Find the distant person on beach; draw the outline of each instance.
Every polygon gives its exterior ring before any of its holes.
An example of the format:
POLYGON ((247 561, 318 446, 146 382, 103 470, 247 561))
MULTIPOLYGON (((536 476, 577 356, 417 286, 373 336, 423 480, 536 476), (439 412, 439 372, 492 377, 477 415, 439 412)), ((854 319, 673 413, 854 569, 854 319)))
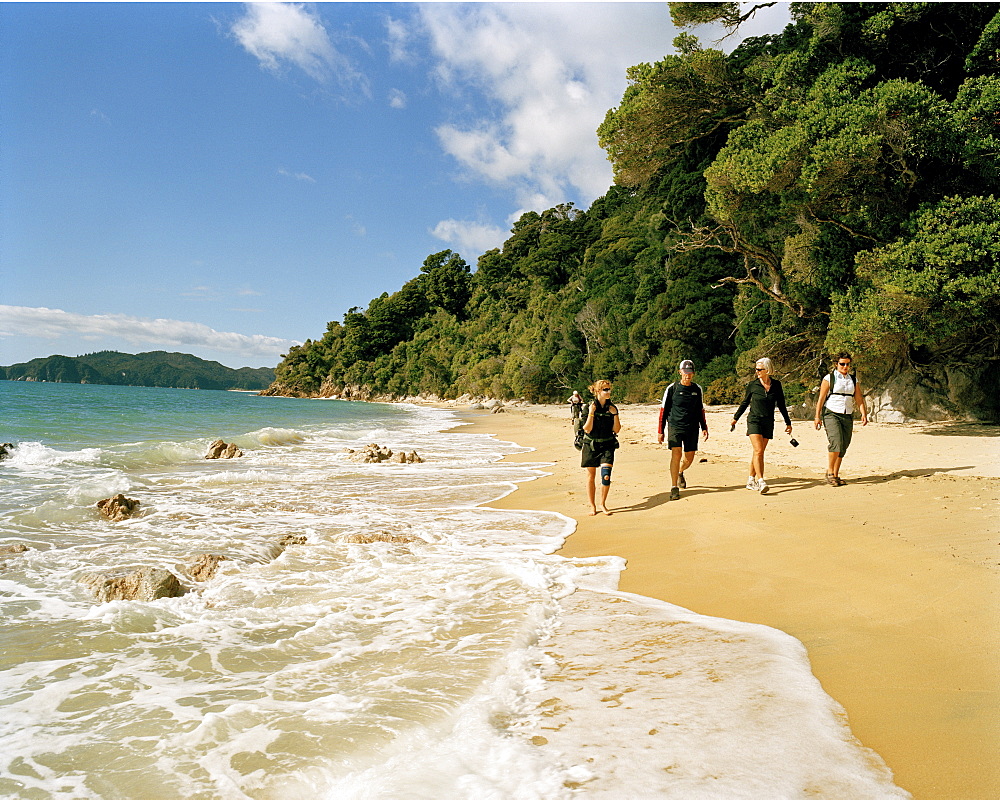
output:
POLYGON ((668 385, 662 397, 658 423, 657 441, 662 444, 664 440, 664 428, 667 427, 667 444, 671 452, 670 468, 671 484, 669 500, 680 499, 680 489, 687 486, 683 472, 692 465, 698 446, 699 428, 705 441, 709 436, 701 386, 693 382, 695 372, 694 363, 690 360, 682 360, 679 366, 680 380, 668 385))
POLYGON ((758 359, 755 365, 756 378, 747 385, 744 399, 734 415, 731 425, 731 430, 735 429, 738 419, 749 406, 750 410, 747 417, 747 433, 753 449, 746 488, 766 494, 769 488, 764 478, 764 455, 766 448, 774 433, 774 415, 775 407, 779 410, 786 425, 785 432, 791 435, 792 429, 791 421, 787 411, 783 389, 779 380, 773 377, 773 365, 769 358, 758 359))
POLYGON ((856 408, 860 409, 862 426, 868 425, 868 417, 863 394, 855 374, 850 373, 852 358, 849 353, 841 352, 837 357, 835 370, 822 381, 814 419, 816 430, 825 427, 828 443, 828 462, 826 476, 827 483, 832 486, 841 486, 847 483, 839 477, 840 465, 851 441, 853 430, 853 414, 856 408))
POLYGON ((611 477, 615 451, 619 446, 617 435, 620 429, 619 410, 611 400, 612 385, 609 380, 596 380, 589 388, 595 399, 589 406, 588 416, 583 426, 584 433, 581 466, 587 470, 587 490, 591 516, 599 511, 610 515, 606 502, 611 483, 611 477), (596 475, 599 468, 601 476, 601 497, 599 507, 596 502, 596 475))
POLYGON ((572 394, 568 399, 567 402, 570 406, 571 412, 571 420, 574 421, 578 420, 582 415, 582 410, 584 402, 582 397, 577 390, 574 390, 572 394))

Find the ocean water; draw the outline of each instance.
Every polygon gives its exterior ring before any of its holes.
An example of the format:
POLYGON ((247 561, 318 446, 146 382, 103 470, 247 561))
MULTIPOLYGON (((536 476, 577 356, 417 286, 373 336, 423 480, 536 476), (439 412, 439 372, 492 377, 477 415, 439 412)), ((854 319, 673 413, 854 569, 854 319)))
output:
POLYGON ((620 559, 568 560, 555 553, 575 523, 555 513, 499 511, 481 506, 544 474, 546 465, 503 461, 526 448, 461 431, 461 422, 447 409, 262 397, 243 393, 0 381, 0 440, 17 445, 0 467, 0 546, 24 544, 28 551, 0 556, 0 796, 13 798, 396 799, 705 798, 907 798, 878 757, 855 740, 841 711, 814 680, 802 645, 777 630, 696 615, 675 606, 616 592, 620 559), (144 566, 170 569, 188 589, 183 597, 98 603, 80 578, 144 566), (343 451, 373 443, 422 455, 422 464, 356 464, 343 451), (101 518, 94 504, 119 492, 141 501, 141 515, 116 524, 101 518), (188 560, 206 552, 226 556, 214 578, 199 584, 186 575, 188 560), (219 437, 237 444, 246 455, 234 460, 205 460, 208 444, 219 437), (349 542, 358 534, 386 534, 397 541, 349 542), (291 533, 306 540, 283 549, 277 542, 291 533))

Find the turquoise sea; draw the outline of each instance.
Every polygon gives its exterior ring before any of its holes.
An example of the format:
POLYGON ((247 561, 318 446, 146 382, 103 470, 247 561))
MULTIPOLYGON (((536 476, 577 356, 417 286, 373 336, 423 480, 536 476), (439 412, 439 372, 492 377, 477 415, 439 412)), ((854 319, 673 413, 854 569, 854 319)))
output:
POLYGON ((528 799, 571 798, 905 798, 877 757, 854 740, 842 716, 811 675, 803 648, 791 637, 763 627, 700 617, 673 606, 616 592, 619 559, 569 560, 555 554, 575 523, 555 513, 493 510, 482 505, 545 473, 546 464, 504 461, 527 448, 466 432, 452 411, 411 406, 260 397, 246 393, 0 381, 0 441, 16 445, 0 466, 0 547, 23 544, 28 550, 0 556, 0 796, 14 798, 240 799, 245 798, 528 799), (144 565, 174 572, 188 591, 179 598, 99 603, 80 580, 89 573, 127 571, 144 565), (597 731, 608 692, 601 664, 614 661, 632 696, 627 727, 597 731), (630 621, 637 621, 667 642, 670 672, 631 659, 630 621), (357 464, 344 451, 373 443, 422 455, 424 463, 357 464), (118 492, 141 501, 140 516, 113 524, 100 516, 94 504, 118 492), (187 576, 186 563, 201 553, 226 556, 215 576, 201 584, 187 576), (205 460, 211 440, 235 442, 246 455, 234 460, 205 460), (586 661, 593 671, 572 699, 560 676, 586 661), (350 542, 356 534, 378 534, 397 541, 350 542), (283 549, 276 543, 291 533, 305 541, 283 549), (667 748, 671 769, 657 762, 667 748))

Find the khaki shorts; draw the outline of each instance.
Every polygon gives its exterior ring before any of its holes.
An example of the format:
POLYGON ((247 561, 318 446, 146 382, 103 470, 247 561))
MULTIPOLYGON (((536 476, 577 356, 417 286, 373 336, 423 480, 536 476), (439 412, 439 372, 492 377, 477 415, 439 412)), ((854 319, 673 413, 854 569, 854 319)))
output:
POLYGON ((836 413, 825 409, 822 418, 828 441, 828 451, 838 453, 842 458, 851 443, 853 430, 853 415, 836 413))

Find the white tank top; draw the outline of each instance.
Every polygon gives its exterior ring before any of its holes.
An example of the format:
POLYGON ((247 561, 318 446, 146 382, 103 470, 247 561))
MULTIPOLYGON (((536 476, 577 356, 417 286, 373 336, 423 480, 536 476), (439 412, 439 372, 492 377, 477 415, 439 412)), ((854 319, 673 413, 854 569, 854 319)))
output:
POLYGON ((830 393, 825 403, 825 407, 834 413, 849 414, 854 413, 854 398, 855 384, 850 375, 841 375, 838 371, 834 371, 834 385, 830 387, 830 393))

